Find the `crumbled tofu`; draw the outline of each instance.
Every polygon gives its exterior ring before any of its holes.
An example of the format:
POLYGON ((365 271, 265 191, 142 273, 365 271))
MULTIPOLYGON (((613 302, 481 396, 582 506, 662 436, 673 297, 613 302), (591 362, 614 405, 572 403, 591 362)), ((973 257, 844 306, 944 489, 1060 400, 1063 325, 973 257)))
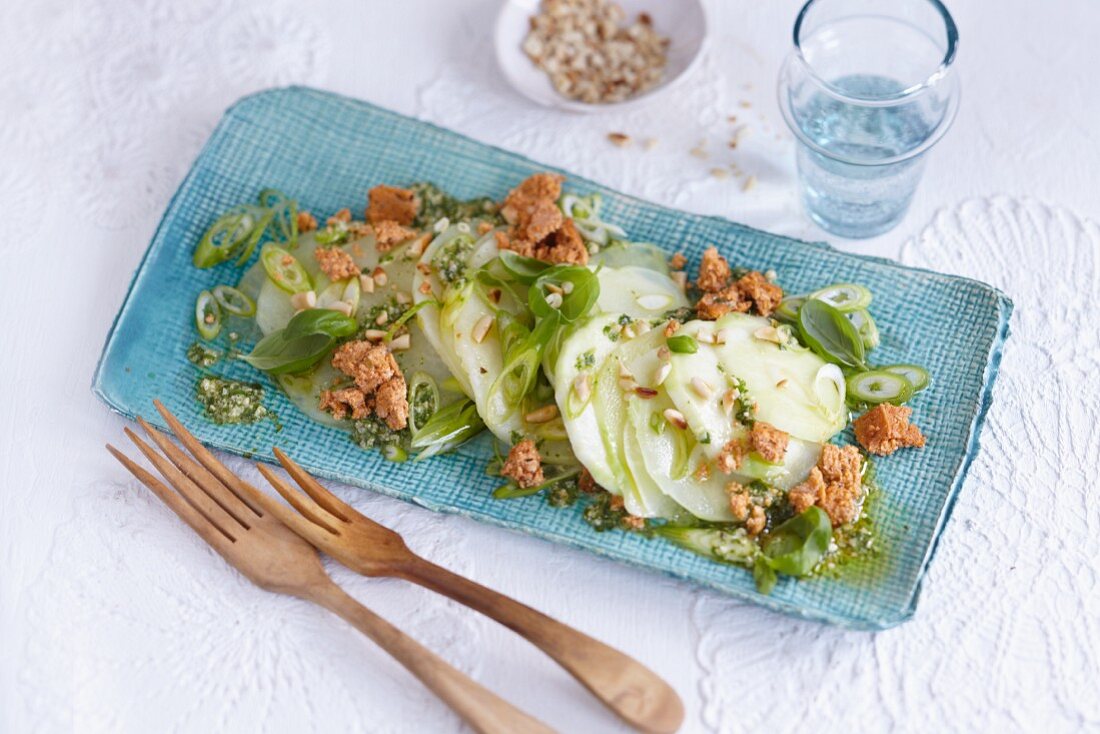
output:
POLYGON ((739 279, 735 284, 743 298, 750 301, 758 314, 765 316, 771 315, 779 305, 783 298, 783 292, 781 288, 768 280, 764 275, 757 271, 751 271, 739 279))
POLYGON ((512 446, 501 470, 501 475, 512 480, 519 488, 531 488, 543 483, 544 477, 540 455, 534 441, 530 439, 523 439, 512 446))
POLYGON ((349 208, 343 208, 335 213, 333 216, 329 217, 326 223, 327 225, 348 224, 351 220, 351 213, 349 208))
POLYGON ((513 239, 534 244, 539 242, 562 226, 564 217, 556 202, 560 196, 563 177, 557 174, 539 173, 529 177, 511 191, 505 199, 501 209, 501 214, 509 224, 513 225, 513 239))
POLYGON ((753 505, 750 511, 749 517, 745 524, 746 530, 750 536, 754 536, 758 535, 766 528, 767 518, 764 508, 758 505, 753 505))
POLYGON ((820 469, 815 466, 811 470, 806 480, 788 491, 788 500, 794 512, 800 514, 810 507, 818 503, 823 496, 826 486, 820 469))
MULTIPOLYGON (((777 308, 783 297, 783 292, 780 287, 768 281, 766 277, 757 271, 751 271, 733 283, 718 291, 705 293, 696 305, 700 319, 714 320, 730 312, 739 312, 744 313, 754 308, 759 315, 768 316, 777 308)), ((702 266, 700 272, 700 281, 703 276, 702 266)))
POLYGON ((858 449, 854 446, 841 447, 833 444, 824 444, 817 467, 821 473, 825 486, 821 491, 818 503, 829 516, 834 527, 854 521, 858 516, 860 510, 862 495, 861 471, 862 467, 862 457, 858 449))
POLYGON ((917 425, 908 422, 913 409, 903 406, 896 406, 886 403, 881 403, 852 422, 856 439, 868 452, 878 455, 888 455, 903 447, 923 447, 926 439, 917 425))
POLYGON ((534 257, 543 261, 556 264, 564 263, 586 265, 589 258, 589 252, 579 232, 571 219, 565 219, 561 227, 547 237, 535 247, 534 257))
POLYGON ((350 254, 338 248, 316 247, 314 255, 320 268, 330 280, 335 281, 343 280, 360 274, 360 270, 350 254))
POLYGON ((493 225, 491 223, 484 221, 480 221, 477 226, 477 233, 480 235, 485 235, 493 229, 493 225))
POLYGON ((752 449, 768 462, 775 463, 781 462, 785 456, 789 440, 789 434, 778 429, 768 423, 761 421, 755 421, 750 436, 752 449))
POLYGON ((320 396, 320 409, 330 411, 335 419, 342 420, 350 415, 353 420, 365 418, 370 415, 371 409, 363 392, 355 387, 336 390, 323 390, 320 396))
POLYGON ((735 312, 746 313, 751 307, 751 302, 743 298, 739 290, 735 286, 731 286, 718 293, 705 293, 696 305, 697 317, 704 320, 717 320, 728 313, 735 312))
POLYGON ((725 488, 728 496, 731 513, 736 521, 743 522, 748 518, 750 509, 750 497, 746 488, 738 482, 729 482, 725 488))
POLYGON ((602 490, 601 489, 588 470, 582 468, 582 469, 578 477, 578 487, 580 491, 589 494, 594 494, 602 490))
POLYGON ((671 270, 683 270, 687 263, 687 259, 682 252, 677 252, 671 256, 668 263, 671 270))
POLYGON ((371 189, 368 193, 368 206, 366 210, 366 220, 375 225, 384 221, 393 221, 402 226, 406 226, 412 223, 419 209, 420 203, 413 191, 385 185, 380 185, 371 189))
POLYGON ((627 514, 619 520, 625 528, 632 530, 640 530, 644 528, 646 523, 645 518, 629 514, 627 514))
POLYGON ((316 217, 308 211, 302 210, 297 213, 297 225, 299 233, 307 233, 316 230, 318 226, 318 223, 316 217))
POLYGON ((322 393, 321 409, 333 409, 335 417, 338 403, 353 409, 353 417, 363 417, 367 414, 355 416, 353 400, 357 402, 360 398, 351 398, 348 390, 358 391, 368 414, 373 411, 393 430, 400 430, 406 427, 408 416, 407 389, 404 377, 392 354, 385 345, 372 343, 368 341, 354 341, 343 344, 333 355, 332 366, 353 379, 356 387, 337 391, 327 391, 328 395, 322 393))
POLYGON ((377 250, 381 253, 387 252, 397 244, 413 237, 417 234, 416 230, 403 226, 394 220, 384 220, 374 224, 377 250))
POLYGON ((739 439, 733 439, 723 446, 716 460, 717 467, 723 474, 730 474, 739 469, 747 452, 744 443, 739 439))
POLYGON ((731 275, 730 267, 727 260, 719 254, 717 248, 712 246, 704 252, 700 265, 697 286, 701 290, 708 293, 716 293, 724 289, 731 275))

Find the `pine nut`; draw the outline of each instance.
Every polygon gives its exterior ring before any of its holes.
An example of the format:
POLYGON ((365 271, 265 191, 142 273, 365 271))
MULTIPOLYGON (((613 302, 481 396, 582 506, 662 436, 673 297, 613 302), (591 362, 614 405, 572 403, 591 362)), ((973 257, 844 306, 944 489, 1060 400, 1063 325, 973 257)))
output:
POLYGON ((657 352, 657 357, 661 363, 666 364, 670 363, 671 353, 667 346, 661 346, 657 352))
POLYGON ((555 284, 549 282, 545 284, 546 289, 551 293, 559 294, 559 295, 563 293, 563 289, 555 284))
POLYGON ((494 323, 494 317, 488 314, 481 317, 475 324, 471 333, 472 337, 476 343, 482 343, 488 334, 494 323))
POLYGON ((584 373, 577 376, 574 381, 573 386, 575 392, 579 400, 583 402, 587 402, 591 395, 591 378, 589 373, 584 373))
POLYGON ((524 418, 527 423, 532 424, 539 424, 548 422, 558 417, 559 413, 557 406, 553 404, 549 404, 541 407, 527 414, 524 418))
POLYGON ((374 293, 375 289, 375 282, 372 276, 365 274, 361 274, 359 277, 359 281, 361 289, 364 293, 374 293))
POLYGON ((691 386, 695 393, 701 398, 706 399, 712 395, 713 389, 706 381, 699 377, 693 377, 691 380, 691 386))
POLYGON ((387 332, 383 330, 371 329, 364 330, 364 337, 370 341, 379 341, 384 338, 387 332))
POLYGON ((375 320, 376 325, 380 326, 386 324, 389 319, 389 315, 387 311, 383 310, 378 315, 375 320))
POLYGON ((411 345, 411 334, 405 333, 391 340, 388 347, 391 352, 408 350, 411 345))
POLYGON ((311 290, 310 291, 300 292, 292 295, 290 301, 292 306, 297 310, 303 310, 316 307, 317 297, 315 292, 311 290))
POLYGON ((655 389, 641 386, 637 386, 634 391, 638 396, 644 399, 650 399, 657 396, 660 393, 655 389))
POLYGON ((734 332, 734 330, 729 328, 724 328, 719 330, 715 335, 715 343, 719 345, 725 345, 734 332))
POLYGON ((762 327, 753 332, 753 336, 758 339, 776 344, 780 344, 782 340, 776 328, 772 326, 765 327, 762 327))
POLYGON ((372 277, 376 285, 381 286, 385 286, 388 281, 388 276, 384 270, 380 267, 376 267, 372 273, 372 277))
POLYGON ((563 293, 567 295, 572 293, 574 289, 575 285, 572 281, 565 281, 561 286, 563 293))
POLYGON ((411 295, 398 291, 394 297, 396 302, 400 305, 409 305, 412 301, 411 295))
POLYGON ((680 429, 686 429, 688 425, 686 420, 682 413, 672 408, 667 408, 662 413, 663 417, 671 424, 680 429))
POLYGON ((663 384, 671 372, 671 363, 666 363, 659 366, 654 375, 654 382, 657 386, 663 384))
POLYGON ((352 313, 352 305, 344 301, 338 301, 331 304, 328 308, 341 313, 349 317, 352 313))
POLYGON ((563 300, 561 293, 550 293, 546 298, 547 304, 552 308, 557 309, 561 307, 563 300))

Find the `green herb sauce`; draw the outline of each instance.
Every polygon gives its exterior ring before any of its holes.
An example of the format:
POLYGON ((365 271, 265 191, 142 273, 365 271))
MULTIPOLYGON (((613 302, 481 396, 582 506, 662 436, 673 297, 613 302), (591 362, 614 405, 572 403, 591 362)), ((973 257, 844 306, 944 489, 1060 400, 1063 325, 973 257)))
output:
POLYGON ((578 356, 578 357, 575 363, 575 367, 578 371, 595 366, 595 359, 594 350, 589 350, 578 356))
POLYGON ((206 346, 196 340, 189 348, 187 352, 187 358, 190 362, 198 367, 204 368, 208 368, 220 361, 223 355, 219 351, 206 346))
POLYGON ((467 260, 474 247, 475 243, 472 237, 463 235, 457 237, 442 248, 433 258, 431 263, 441 281, 448 284, 455 282, 463 277, 467 268, 467 260))
POLYGON ((377 448, 383 450, 397 448, 407 448, 410 438, 408 428, 395 431, 388 426, 383 420, 372 414, 366 418, 353 421, 351 438, 354 443, 365 450, 377 448))
POLYGON ((495 225, 503 223, 498 211, 498 205, 487 196, 464 201, 451 196, 430 182, 414 183, 410 188, 420 199, 420 207, 412 226, 421 229, 429 228, 445 216, 452 223, 475 220, 483 220, 495 225))
POLYGON ((205 416, 213 422, 221 425, 230 424, 249 424, 269 418, 275 421, 278 427, 277 416, 263 405, 264 389, 260 384, 243 382, 217 377, 207 376, 202 378, 197 382, 196 398, 203 405, 205 416))

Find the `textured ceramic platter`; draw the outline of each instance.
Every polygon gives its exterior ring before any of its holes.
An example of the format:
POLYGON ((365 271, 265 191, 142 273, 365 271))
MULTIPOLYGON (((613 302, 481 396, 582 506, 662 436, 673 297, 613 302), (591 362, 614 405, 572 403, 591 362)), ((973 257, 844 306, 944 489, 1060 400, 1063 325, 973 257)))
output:
POLYGON ((203 419, 194 391, 199 372, 184 356, 196 337, 192 314, 195 294, 218 283, 234 283, 241 272, 228 263, 206 271, 191 266, 191 252, 208 225, 224 210, 255 197, 262 187, 279 188, 322 219, 343 207, 362 208, 370 186, 431 180, 457 197, 501 196, 528 174, 553 168, 422 122, 357 101, 314 90, 293 87, 246 97, 227 112, 168 206, 109 335, 94 381, 94 390, 114 411, 157 419, 151 400, 159 396, 207 445, 271 462, 273 445, 282 448, 317 475, 398 497, 434 510, 458 513, 679 577, 787 613, 865 630, 894 626, 913 615, 924 574, 975 453, 1013 306, 1002 292, 977 281, 917 269, 749 229, 720 218, 687 214, 625 196, 563 171, 570 191, 603 194, 606 219, 624 227, 631 239, 653 242, 688 255, 692 273, 703 250, 713 243, 735 265, 774 270, 789 293, 805 292, 838 281, 862 283, 876 295, 871 308, 883 338, 873 357, 877 363, 916 362, 930 369, 935 382, 910 403, 929 440, 925 449, 904 451, 875 463, 883 494, 871 509, 878 531, 879 554, 872 560, 849 566, 842 575, 801 580, 782 579, 769 597, 756 593, 750 571, 716 563, 659 540, 619 531, 597 533, 582 519, 580 506, 555 510, 538 496, 500 502, 489 495, 498 482, 483 471, 493 449, 485 436, 453 454, 419 463, 393 464, 352 444, 346 433, 312 422, 295 409, 265 376, 238 361, 220 361, 211 372, 266 385, 266 404, 280 416, 281 431, 270 420, 247 426, 217 426, 203 419))

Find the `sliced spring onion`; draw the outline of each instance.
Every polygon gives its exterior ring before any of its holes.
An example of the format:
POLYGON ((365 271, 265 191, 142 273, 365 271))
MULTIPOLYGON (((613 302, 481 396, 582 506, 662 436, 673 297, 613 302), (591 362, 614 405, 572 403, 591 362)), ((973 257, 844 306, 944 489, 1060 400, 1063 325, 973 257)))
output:
POLYGON ((903 404, 911 398, 914 391, 913 386, 906 377, 900 374, 883 370, 871 370, 853 374, 847 378, 847 391, 849 396, 857 400, 870 404, 877 404, 887 402, 897 405, 903 404))
POLYGON ((872 294, 868 289, 858 284, 844 283, 838 283, 812 293, 810 297, 827 303, 843 313, 847 313, 865 309, 869 306, 872 300, 872 294))
POLYGON ((667 344, 670 351, 677 353, 688 354, 692 354, 698 352, 698 345, 695 339, 688 335, 675 335, 667 339, 667 344))
POLYGON ((254 301, 236 288, 224 285, 217 285, 212 292, 213 296, 221 308, 230 314, 243 317, 252 317, 256 311, 256 305, 254 301))
POLYGON ((253 205, 243 205, 231 209, 216 220, 206 232, 193 254, 193 264, 200 268, 210 268, 243 253, 250 255, 263 233, 269 220, 267 210, 253 205))
POLYGON ((381 452, 385 460, 398 463, 405 462, 408 458, 406 450, 397 444, 388 444, 381 447, 381 452))
POLYGON ((550 487, 559 482, 577 476, 580 471, 579 467, 567 469, 546 479, 543 483, 529 488, 521 488, 510 482, 495 489, 492 495, 494 499, 514 499, 534 495, 550 487))
POLYGON ((864 345, 865 349, 869 350, 877 347, 880 342, 880 338, 876 323, 867 310, 859 310, 843 314, 856 328, 864 345))
POLYGON ((794 323, 797 323, 798 317, 798 310, 809 296, 788 296, 782 300, 773 315, 778 319, 794 323))
POLYGON ((260 205, 268 209, 271 213, 271 228, 276 242, 291 247, 297 246, 298 230, 297 215, 298 211, 297 202, 276 189, 263 189, 258 196, 260 205))
POLYGON ((212 340, 220 333, 222 326, 222 313, 218 302, 210 291, 204 289, 197 298, 194 315, 196 327, 201 337, 206 340, 212 340))
POLYGON ((410 433, 415 435, 423 426, 417 423, 417 406, 426 396, 427 402, 431 407, 429 414, 424 420, 425 425, 438 410, 441 403, 439 389, 434 379, 424 371, 416 371, 409 378, 408 394, 409 410, 408 424, 410 433))
POLYGON ((887 365, 878 369, 900 375, 906 378, 912 386, 914 393, 919 392, 927 388, 931 380, 930 375, 926 369, 914 364, 902 364, 887 365))
POLYGON ((394 337, 399 329, 413 317, 419 311, 429 306, 438 308, 440 305, 436 300, 426 300, 412 306, 408 309, 397 319, 393 323, 387 331, 383 339, 383 343, 389 343, 394 337))
POLYGON ((272 282, 281 289, 289 293, 304 292, 310 290, 312 286, 309 275, 297 259, 286 250, 282 248, 269 243, 262 248, 261 259, 264 268, 272 282))
POLYGON ((466 398, 451 403, 435 412, 425 425, 413 434, 410 447, 420 450, 414 461, 419 461, 452 450, 479 433, 486 427, 478 412, 475 404, 471 399, 466 398))

